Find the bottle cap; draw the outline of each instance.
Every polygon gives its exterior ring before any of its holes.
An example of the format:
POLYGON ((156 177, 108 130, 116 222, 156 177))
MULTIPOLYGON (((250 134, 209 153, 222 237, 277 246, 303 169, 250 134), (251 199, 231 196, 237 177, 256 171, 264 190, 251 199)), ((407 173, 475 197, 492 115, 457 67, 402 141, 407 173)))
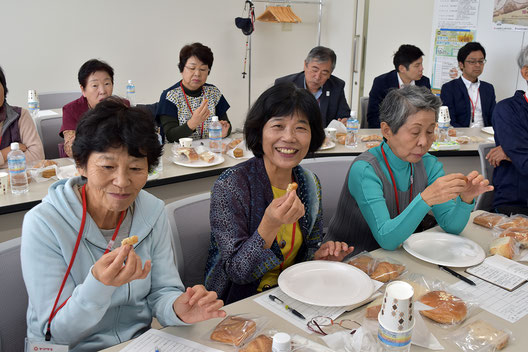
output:
POLYGON ((352 109, 350 116, 354 118, 358 117, 357 116, 357 115, 356 111, 353 111, 352 109))
POLYGON ((131 85, 132 85, 132 80, 128 80, 128 84, 131 85))
POLYGON ((212 116, 212 120, 213 122, 217 122, 218 120, 218 116, 212 116))
POLYGON ((289 334, 280 332, 276 333, 273 337, 272 350, 275 352, 282 352, 291 351, 291 339, 289 334))
POLYGON ((19 143, 17 142, 12 142, 10 146, 11 150, 19 150, 19 143))
POLYGON ((449 110, 447 106, 441 106, 439 111, 438 122, 441 123, 445 123, 450 122, 450 119, 449 110))

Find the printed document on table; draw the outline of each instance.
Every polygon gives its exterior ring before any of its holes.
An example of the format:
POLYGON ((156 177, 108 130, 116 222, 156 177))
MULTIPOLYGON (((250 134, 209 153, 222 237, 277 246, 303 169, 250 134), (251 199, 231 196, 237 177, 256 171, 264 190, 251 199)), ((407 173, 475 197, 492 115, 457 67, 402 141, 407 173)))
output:
POLYGON ((528 314, 528 284, 523 285, 515 290, 510 292, 502 288, 473 276, 468 277, 477 284, 474 287, 462 281, 460 281, 450 286, 455 289, 462 290, 475 297, 481 308, 491 313, 512 323, 516 322, 528 314))
POLYGON ((157 350, 161 352, 221 352, 221 351, 195 342, 178 337, 156 329, 150 329, 142 335, 135 339, 120 351, 133 352, 153 352, 157 350))
POLYGON ((528 266, 525 265, 498 255, 494 255, 485 259, 482 263, 476 266, 466 269, 467 272, 484 280, 510 291, 514 290, 524 283, 528 280, 528 266))

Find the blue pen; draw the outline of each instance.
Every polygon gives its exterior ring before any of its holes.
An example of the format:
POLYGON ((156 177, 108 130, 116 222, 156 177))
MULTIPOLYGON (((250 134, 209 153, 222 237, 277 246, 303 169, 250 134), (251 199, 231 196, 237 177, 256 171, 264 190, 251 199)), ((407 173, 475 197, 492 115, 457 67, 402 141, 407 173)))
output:
POLYGON ((155 347, 155 352, 161 352, 159 348, 157 347, 155 347))

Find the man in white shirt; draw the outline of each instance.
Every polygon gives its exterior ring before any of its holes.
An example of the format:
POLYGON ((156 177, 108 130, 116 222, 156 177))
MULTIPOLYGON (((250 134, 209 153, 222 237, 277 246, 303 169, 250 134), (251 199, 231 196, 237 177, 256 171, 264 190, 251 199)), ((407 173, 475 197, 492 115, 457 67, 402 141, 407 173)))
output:
POLYGON ((495 94, 493 86, 489 83, 479 80, 479 76, 482 74, 486 60, 486 54, 485 50, 479 42, 470 42, 463 46, 459 51, 457 55, 458 64, 462 74, 460 77, 444 84, 441 89, 441 98, 443 105, 448 106, 451 120, 452 127, 478 127, 491 126, 491 118, 496 102, 495 94))

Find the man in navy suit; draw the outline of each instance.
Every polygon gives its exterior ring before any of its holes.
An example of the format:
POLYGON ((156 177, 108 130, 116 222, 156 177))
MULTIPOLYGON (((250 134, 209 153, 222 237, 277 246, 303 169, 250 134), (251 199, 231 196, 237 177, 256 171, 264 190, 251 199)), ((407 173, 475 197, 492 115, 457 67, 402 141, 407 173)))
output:
POLYGON ((333 50, 321 46, 317 46, 310 51, 304 62, 304 71, 279 78, 275 80, 275 84, 286 82, 293 82, 297 87, 308 89, 318 101, 323 121, 323 127, 326 127, 334 118, 343 122, 350 116, 351 111, 345 97, 344 92, 345 82, 331 74, 336 66, 336 55, 333 50))
POLYGON ((448 82, 443 85, 441 89, 441 98, 443 105, 448 106, 450 115, 451 123, 452 127, 483 127, 492 125, 491 117, 496 104, 494 88, 491 84, 477 79, 482 74, 486 58, 486 54, 485 50, 479 42, 470 42, 465 45, 458 51, 457 58, 459 67, 462 72, 461 77, 448 82))
POLYGON ((387 73, 381 75, 375 78, 369 96, 369 100, 367 114, 368 128, 380 128, 379 113, 379 108, 381 103, 391 88, 401 88, 406 85, 411 85, 424 86, 430 89, 430 79, 423 75, 423 53, 418 47, 411 45, 405 44, 400 46, 398 50, 394 55, 393 62, 395 69, 387 73))

